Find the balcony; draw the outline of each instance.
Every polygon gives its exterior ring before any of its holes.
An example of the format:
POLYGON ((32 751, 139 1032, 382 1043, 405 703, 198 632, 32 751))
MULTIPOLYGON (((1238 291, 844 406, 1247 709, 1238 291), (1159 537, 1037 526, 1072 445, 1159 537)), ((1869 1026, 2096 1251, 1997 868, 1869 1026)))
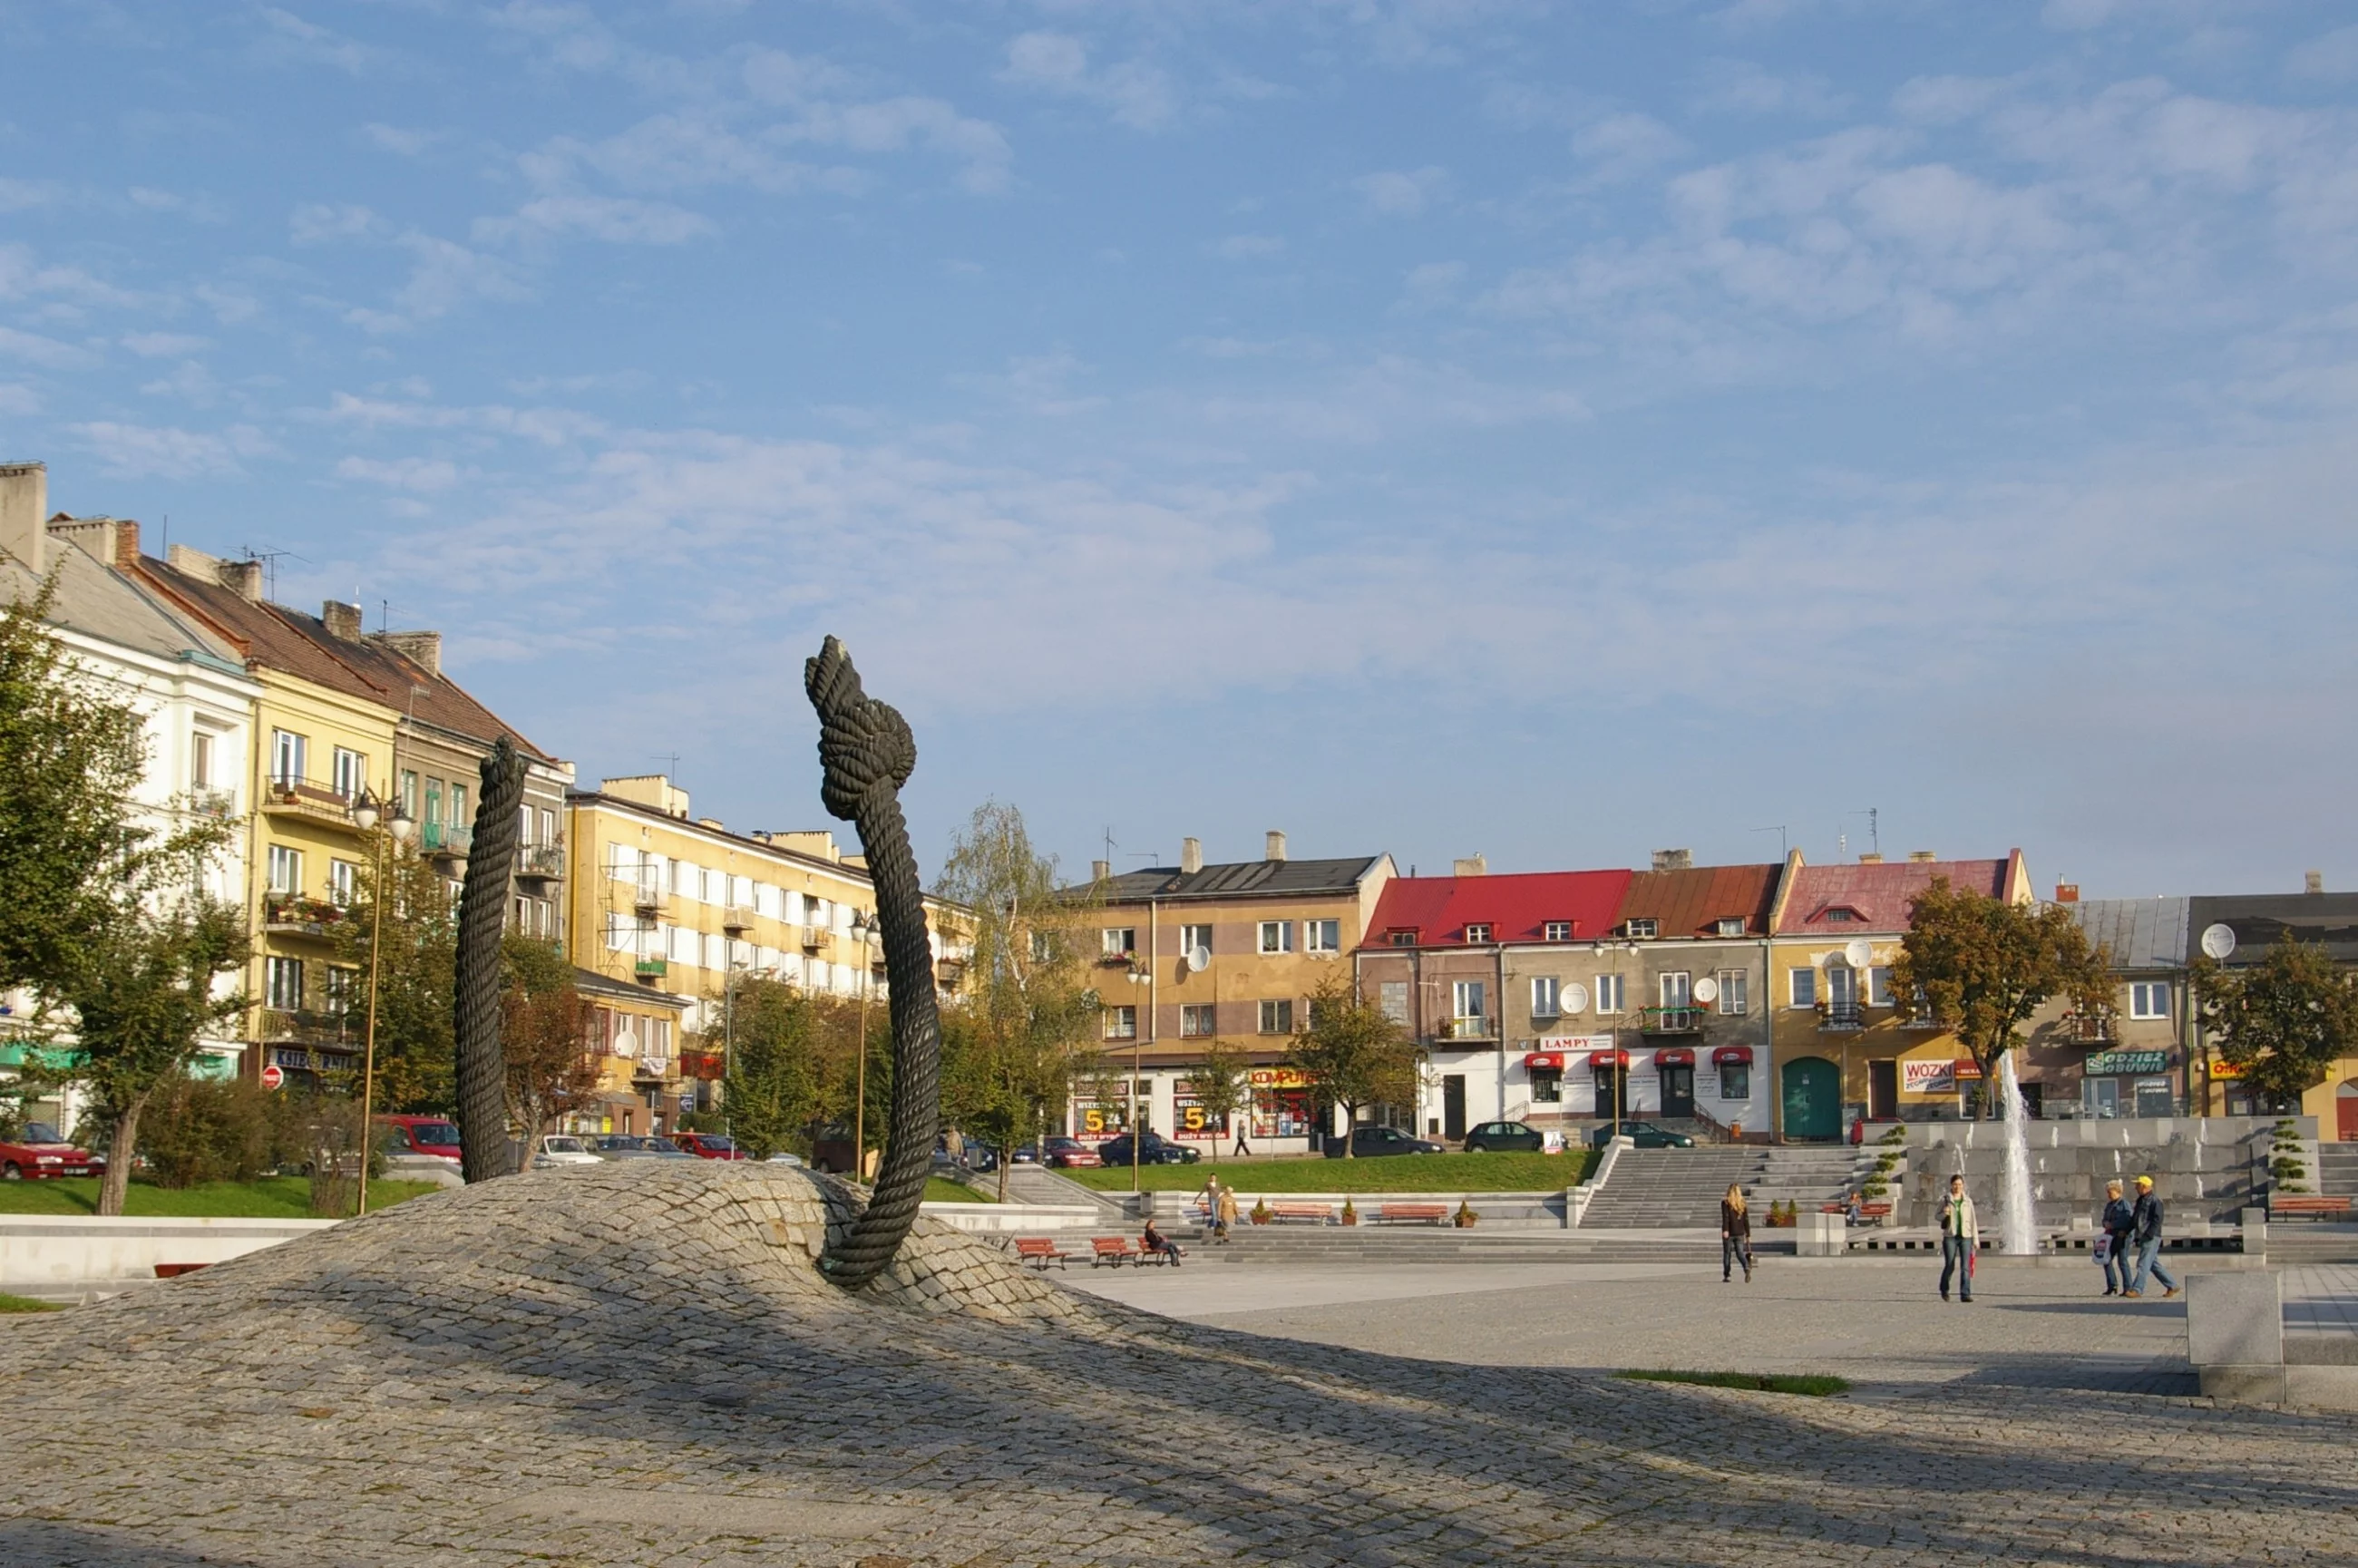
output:
POLYGON ((634 975, 642 980, 664 978, 667 973, 667 958, 660 957, 640 958, 635 961, 633 968, 634 975))
POLYGON ((1435 1038, 1454 1042, 1491 1042, 1498 1038, 1495 1023, 1491 1019, 1478 1017, 1460 1017, 1444 1020, 1435 1038))
POLYGON ((1690 1035, 1703 1033, 1708 1011, 1696 1005, 1645 1007, 1640 1010, 1640 1033, 1647 1035, 1690 1035))
POLYGON ((520 878, 543 881, 561 880, 566 872, 566 851, 562 843, 521 846, 518 849, 514 874, 520 878))
POLYGON ((319 823, 340 827, 356 835, 362 831, 351 818, 351 799, 326 784, 290 776, 276 776, 266 781, 258 810, 266 816, 297 817, 319 823))
POLYGON ((237 815, 234 795, 225 791, 200 788, 192 791, 189 799, 189 809, 193 814, 220 820, 226 820, 237 815))
POLYGON ((724 932, 732 935, 741 935, 754 928, 758 912, 751 905, 730 905, 723 909, 720 924, 724 932))
POLYGON ((464 860, 469 856, 471 845, 471 824, 440 822, 429 820, 420 826, 420 849, 426 854, 464 860))
POLYGON ((2082 1045, 2108 1045, 2118 1041, 2117 1015, 2108 1009, 2093 1011, 2076 1011, 2065 1013, 2058 1022, 2067 1041, 2082 1045))
POLYGON ((805 954, 815 957, 830 958, 835 951, 835 933, 823 927, 806 927, 802 931, 801 945, 805 954))
POLYGON ((659 916, 669 913, 671 906, 671 895, 665 888, 651 881, 640 881, 633 884, 632 894, 633 908, 643 916, 659 916))
POLYGON ((341 1051, 356 1049, 361 1045, 362 1031, 360 1021, 349 1012, 304 1009, 264 1008, 260 1016, 260 1031, 263 1041, 341 1051))
POLYGON ((1864 1022, 1856 1002, 1820 1004, 1820 1032, 1837 1033, 1857 1032, 1864 1028, 1864 1022))
POLYGON ((348 916, 348 912, 333 903, 289 894, 275 892, 265 895, 262 924, 266 934, 328 938, 348 916))
POLYGON ((644 1081, 662 1081, 670 1077, 672 1064, 670 1058, 660 1056, 644 1056, 637 1060, 633 1070, 633 1078, 644 1081))
POLYGON ((936 972, 937 986, 944 990, 956 992, 964 981, 968 966, 966 960, 951 958, 936 960, 936 972))

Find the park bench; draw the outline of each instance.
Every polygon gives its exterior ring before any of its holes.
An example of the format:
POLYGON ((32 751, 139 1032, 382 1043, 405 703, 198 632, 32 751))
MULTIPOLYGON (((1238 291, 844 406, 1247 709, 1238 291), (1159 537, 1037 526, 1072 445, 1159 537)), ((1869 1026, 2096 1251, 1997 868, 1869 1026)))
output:
POLYGON ((1379 1223, 1425 1223, 1440 1225, 1447 1221, 1450 1212, 1446 1204, 1384 1204, 1378 1207, 1375 1217, 1379 1223))
MULTIPOLYGON (((1861 1222, 1870 1221, 1889 1216, 1892 1212, 1892 1206, 1888 1203, 1864 1203, 1859 1206, 1859 1217, 1861 1222)), ((1819 1211, 1827 1214, 1848 1214, 1847 1206, 1839 1202, 1823 1204, 1819 1211)))
POLYGON ((1273 1222, 1299 1221, 1324 1225, 1332 1221, 1334 1216, 1333 1205, 1312 1203, 1278 1203, 1267 1205, 1273 1222))
POLYGON ((203 1263, 158 1263, 154 1266, 155 1276, 159 1279, 172 1279, 204 1269, 210 1265, 203 1263))
POLYGON ((1029 1263, 1044 1272, 1052 1260, 1060 1268, 1066 1267, 1070 1255, 1059 1249, 1054 1240, 1047 1238, 1017 1238, 1014 1243, 1014 1250, 1020 1263, 1029 1263))
POLYGON ((2268 1219, 2273 1220, 2282 1217, 2347 1217, 2353 1200, 2347 1195, 2289 1195, 2270 1194, 2266 1202, 2268 1219))
POLYGON ((1136 1258, 1138 1254, 1129 1238, 1121 1237, 1092 1238, 1092 1268, 1109 1263, 1117 1267, 1136 1258))

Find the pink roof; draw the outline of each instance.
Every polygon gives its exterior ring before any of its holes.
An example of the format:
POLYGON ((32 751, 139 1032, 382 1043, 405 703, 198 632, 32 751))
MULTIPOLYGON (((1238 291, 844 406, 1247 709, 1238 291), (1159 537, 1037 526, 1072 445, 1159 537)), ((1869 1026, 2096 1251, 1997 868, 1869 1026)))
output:
POLYGON ((1800 867, 1775 929, 1779 935, 1807 933, 1830 935, 1906 932, 1909 928, 1909 903, 1936 878, 1944 876, 1952 886, 2000 898, 2009 895, 2009 868, 2019 865, 2019 850, 2004 859, 1948 861, 1908 861, 1800 867), (1833 912, 1847 910, 1853 918, 1833 918, 1833 912))
POLYGON ((1387 884, 1365 939, 1368 947, 1390 946, 1390 932, 1411 927, 1420 932, 1420 946, 1463 945, 1467 924, 1488 924, 1493 942, 1541 942, 1548 922, 1570 921, 1574 940, 1592 941, 1609 933, 1632 873, 1625 870, 1423 878, 1395 877, 1387 884))

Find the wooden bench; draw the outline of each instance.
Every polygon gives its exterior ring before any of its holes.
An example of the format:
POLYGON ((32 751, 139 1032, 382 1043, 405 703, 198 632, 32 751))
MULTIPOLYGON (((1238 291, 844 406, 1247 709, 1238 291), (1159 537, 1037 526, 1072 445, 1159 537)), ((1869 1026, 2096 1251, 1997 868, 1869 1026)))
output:
POLYGON ((2346 1195, 2281 1195, 2270 1194, 2266 1201, 2267 1217, 2272 1221, 2279 1217, 2346 1217, 2351 1210, 2352 1199, 2346 1195))
POLYGON ((1296 1221, 1321 1224, 1330 1223, 1334 1217, 1334 1206, 1326 1204, 1304 1203, 1279 1203, 1267 1205, 1273 1223, 1296 1221))
POLYGON ((1014 1250, 1020 1263, 1028 1263, 1044 1271, 1052 1260, 1060 1268, 1067 1267, 1070 1255, 1059 1249, 1054 1240, 1047 1238, 1017 1238, 1014 1243, 1014 1250))
POLYGON ((159 1279, 172 1279, 207 1268, 209 1263, 158 1263, 154 1266, 155 1276, 159 1279))
POLYGON ((1121 1237, 1092 1238, 1092 1268, 1109 1263, 1117 1267, 1136 1258, 1138 1253, 1129 1238, 1121 1237))
MULTIPOLYGON (((1859 1217, 1862 1222, 1887 1217, 1892 1213, 1892 1205, 1886 1203, 1862 1203, 1859 1206, 1859 1217)), ((1823 1205, 1819 1212, 1826 1214, 1848 1214, 1848 1206, 1838 1202, 1823 1205)))
POLYGON ((1439 1225, 1446 1223, 1451 1212, 1445 1204, 1384 1204, 1378 1206, 1374 1218, 1379 1223, 1426 1223, 1439 1225))

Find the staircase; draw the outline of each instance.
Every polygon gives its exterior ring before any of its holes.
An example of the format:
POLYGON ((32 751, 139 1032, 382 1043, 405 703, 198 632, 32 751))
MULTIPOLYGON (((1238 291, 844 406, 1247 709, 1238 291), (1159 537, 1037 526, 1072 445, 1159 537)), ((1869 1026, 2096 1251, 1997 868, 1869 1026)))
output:
POLYGON ((1239 1226, 1225 1246, 1205 1241, 1190 1246, 1191 1260, 1288 1264, 1425 1263, 1435 1264, 1554 1262, 1558 1263, 1702 1262, 1718 1259, 1717 1239, 1624 1237, 1577 1230, 1483 1230, 1362 1225, 1353 1227, 1239 1226))
POLYGON ((2358 1142, 2321 1142, 2317 1145, 2318 1156, 2314 1189, 2321 1195, 2358 1196, 2358 1142))
POLYGON ((1119 1227, 1128 1224, 1131 1216, 1129 1194, 1109 1195, 1083 1186, 1041 1165, 1027 1162, 1013 1165, 1009 1172, 1008 1197, 1012 1205, 1055 1206, 1092 1205, 1098 1209, 1101 1222, 1119 1227))
POLYGON ((1791 1204, 1796 1212, 1812 1212, 1842 1197, 1845 1191, 1862 1186, 1880 1150, 1823 1145, 1790 1145, 1766 1148, 1764 1166, 1747 1187, 1747 1203, 1764 1216, 1772 1203, 1791 1204))
POLYGON ((1590 1200, 1581 1221, 1582 1229, 1696 1228, 1717 1230, 1719 1205, 1731 1183, 1750 1187, 1763 1170, 1769 1150, 1745 1146, 1700 1146, 1691 1149, 1621 1150, 1607 1181, 1590 1200))

